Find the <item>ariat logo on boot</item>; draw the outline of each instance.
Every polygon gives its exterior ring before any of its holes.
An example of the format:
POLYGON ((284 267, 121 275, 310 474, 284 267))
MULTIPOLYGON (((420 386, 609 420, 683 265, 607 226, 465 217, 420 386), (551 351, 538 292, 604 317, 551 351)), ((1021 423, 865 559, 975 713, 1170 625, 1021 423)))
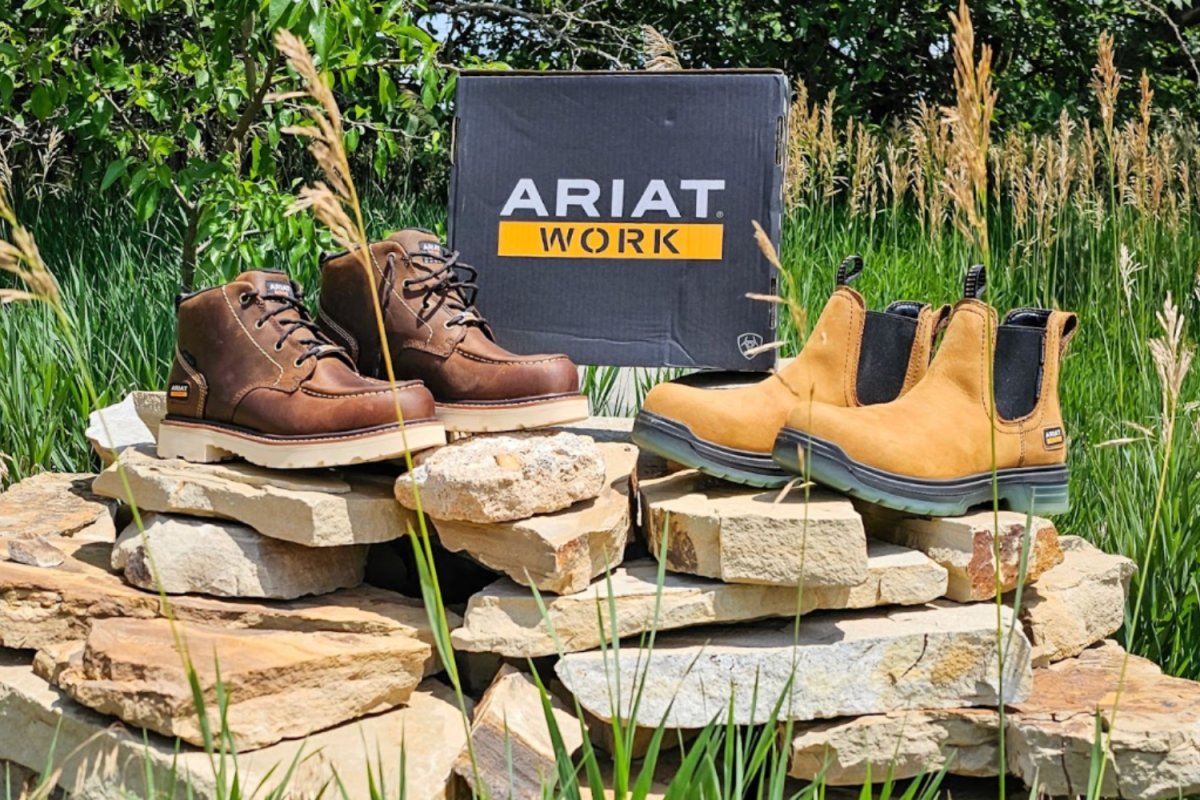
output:
POLYGON ((1061 427, 1050 427, 1044 429, 1043 434, 1044 444, 1047 449, 1051 450, 1060 448, 1064 445, 1065 439, 1063 431, 1061 427))
POLYGON ((291 283, 288 281, 269 280, 265 282, 265 292, 267 295, 293 297, 291 283))
POLYGON ((661 179, 650 179, 641 190, 628 191, 625 179, 615 179, 604 184, 591 179, 560 179, 545 195, 531 177, 518 179, 500 213, 497 255, 515 257, 687 260, 718 260, 722 259, 724 224, 698 220, 721 219, 725 213, 715 207, 717 195, 725 189, 724 179, 686 179, 673 186, 661 179), (521 216, 533 215, 537 220, 506 219, 521 212, 521 216), (588 221, 566 220, 583 215, 588 221), (553 214, 546 200, 553 202, 553 214))
POLYGON ((441 247, 438 242, 429 240, 419 242, 419 248, 421 252, 428 255, 422 257, 425 262, 434 262, 443 255, 441 247))
POLYGON ((176 383, 170 385, 168 394, 169 400, 185 401, 189 398, 190 392, 190 385, 186 383, 176 383))

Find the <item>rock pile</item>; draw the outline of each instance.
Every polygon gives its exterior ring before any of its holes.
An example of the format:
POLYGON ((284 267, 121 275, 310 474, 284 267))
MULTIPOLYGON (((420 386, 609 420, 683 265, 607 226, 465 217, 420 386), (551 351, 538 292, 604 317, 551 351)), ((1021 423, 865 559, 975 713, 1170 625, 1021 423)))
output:
MULTIPOLYGON (((41 475, 0 493, 0 766, 28 786, 54 746, 57 785, 72 795, 103 798, 187 778, 194 798, 218 797, 219 778, 201 745, 223 710, 244 786, 295 766, 287 797, 318 797, 335 773, 350 797, 366 796, 370 779, 408 797, 441 798, 485 790, 493 797, 535 798, 558 776, 555 751, 611 750, 613 718, 634 727, 633 750, 641 755, 660 724, 675 747, 712 722, 762 725, 790 719, 789 773, 795 780, 853 784, 944 769, 952 775, 993 777, 1001 768, 1052 795, 1073 796, 1087 785, 1096 726, 1114 730, 1103 797, 1173 797, 1200 789, 1200 684, 1169 678, 1144 659, 1129 657, 1119 721, 1110 716, 1125 653, 1107 638, 1120 628, 1133 565, 1039 519, 1003 512, 936 520, 900 516, 816 490, 785 495, 732 486, 640 456, 614 420, 593 421, 579 428, 467 438, 425 456, 410 475, 390 466, 283 473, 233 462, 203 466, 154 456, 155 395, 143 394, 93 420, 95 448, 116 462, 97 477, 41 475), (420 599, 364 583, 364 575, 404 569, 405 536, 424 522, 445 565, 461 554, 491 571, 492 581, 449 614, 450 637, 467 690, 464 721, 420 599), (198 714, 188 664, 208 717, 198 714), (1006 603, 994 603, 997 573, 1006 603)), ((469 580, 450 567, 441 576, 443 587, 469 580)))

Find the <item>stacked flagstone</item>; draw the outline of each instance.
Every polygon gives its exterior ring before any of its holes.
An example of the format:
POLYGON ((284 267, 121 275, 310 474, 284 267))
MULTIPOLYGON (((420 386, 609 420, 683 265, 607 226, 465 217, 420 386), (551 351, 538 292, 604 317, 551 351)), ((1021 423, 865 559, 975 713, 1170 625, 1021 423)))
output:
MULTIPOLYGON (((366 796, 370 779, 408 797, 440 798, 485 791, 492 797, 535 798, 560 775, 556 752, 578 757, 586 742, 611 753, 614 717, 636 728, 629 743, 641 758, 660 724, 671 730, 660 746, 677 747, 713 721, 759 726, 791 720, 790 776, 848 785, 945 769, 951 775, 989 777, 1002 768, 1052 795, 1074 795, 1087 785, 1096 725, 1113 732, 1102 797, 1173 797, 1200 791, 1200 685, 1167 677, 1146 660, 1129 657, 1118 719, 1111 710, 1125 653, 1107 638, 1120 628, 1133 565, 1039 519, 1005 512, 933 520, 895 514, 814 488, 781 493, 734 486, 649 458, 628 442, 628 420, 596 420, 559 430, 476 436, 421 455, 411 475, 391 465, 280 473, 237 462, 203 465, 156 458, 152 447, 162 396, 139 393, 93 417, 89 435, 107 467, 100 475, 37 476, 0 494, 0 765, 27 786, 55 746, 58 786, 74 795, 106 799, 185 775, 198 799, 220 795, 185 664, 191 664, 210 728, 218 724, 218 668, 243 786, 295 767, 288 797, 327 797, 334 773, 350 797, 366 796), (419 600, 363 583, 365 568, 403 571, 408 530, 428 530, 443 583, 467 596, 481 572, 496 577, 448 616, 469 725, 441 671, 427 614, 419 600)), ((664 751, 651 796, 663 788, 680 756, 664 751)))

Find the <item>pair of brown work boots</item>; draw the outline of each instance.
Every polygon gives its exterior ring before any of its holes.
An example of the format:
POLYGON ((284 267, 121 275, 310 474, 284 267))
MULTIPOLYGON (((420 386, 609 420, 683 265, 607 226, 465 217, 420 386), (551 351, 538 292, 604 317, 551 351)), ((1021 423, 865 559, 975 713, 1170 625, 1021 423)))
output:
POLYGON ((796 360, 760 383, 731 389, 706 389, 678 382, 659 385, 648 394, 634 428, 634 442, 674 461, 724 479, 759 487, 782 486, 799 476, 879 505, 919 514, 943 516, 961 514, 969 507, 999 500, 1014 510, 1043 514, 1061 513, 1068 508, 1066 443, 1058 395, 1060 358, 1078 324, 1074 313, 1026 307, 1010 311, 1000 323, 995 309, 980 300, 987 280, 982 266, 968 271, 963 298, 951 308, 906 301, 894 303, 881 312, 867 310, 862 296, 847 284, 862 270, 862 260, 852 256, 839 268, 836 288, 796 360))
POLYGON ((457 253, 446 252, 433 234, 415 229, 401 231, 361 253, 343 253, 323 259, 318 318, 310 319, 299 287, 280 272, 249 270, 230 283, 180 297, 177 303, 177 346, 168 388, 168 414, 159 428, 158 454, 207 463, 234 457, 274 468, 320 467, 392 459, 446 442, 446 432, 478 432, 537 428, 587 417, 587 399, 579 393, 577 367, 564 355, 516 355, 499 346, 475 305, 474 269, 458 262, 457 253), (382 312, 386 340, 380 338, 375 298, 382 312), (398 381, 394 391, 387 379, 388 361, 398 381))

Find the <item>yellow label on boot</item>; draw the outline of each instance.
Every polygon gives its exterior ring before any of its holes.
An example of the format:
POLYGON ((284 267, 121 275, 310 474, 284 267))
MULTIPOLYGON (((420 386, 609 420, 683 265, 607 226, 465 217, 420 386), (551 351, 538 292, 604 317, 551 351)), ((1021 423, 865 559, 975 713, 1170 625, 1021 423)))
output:
POLYGON ((499 223, 497 255, 514 257, 702 260, 721 260, 723 251, 723 224, 705 223, 565 222, 518 221, 506 220, 499 223))

